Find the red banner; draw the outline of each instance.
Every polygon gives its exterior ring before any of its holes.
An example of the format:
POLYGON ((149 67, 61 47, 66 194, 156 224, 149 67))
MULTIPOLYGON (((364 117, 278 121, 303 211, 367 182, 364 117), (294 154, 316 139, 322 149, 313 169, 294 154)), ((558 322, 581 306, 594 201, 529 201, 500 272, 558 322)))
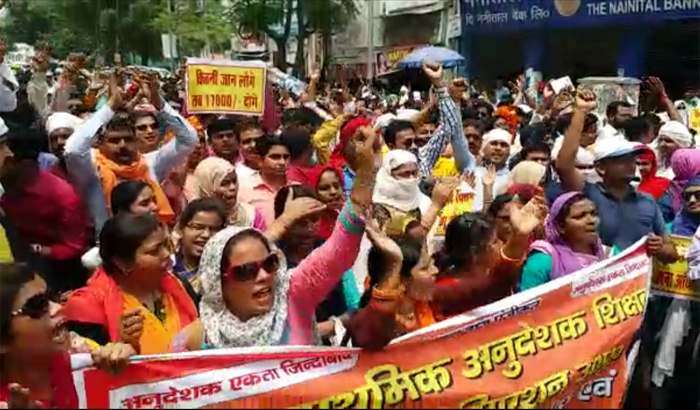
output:
POLYGON ((547 284, 403 337, 381 352, 373 353, 352 349, 290 346, 225 350, 136 358, 121 376, 114 377, 90 367, 89 357, 73 356, 73 376, 82 408, 268 408, 578 408, 615 408, 621 406, 634 365, 649 287, 651 262, 645 251, 643 240, 636 245, 614 258, 547 284))

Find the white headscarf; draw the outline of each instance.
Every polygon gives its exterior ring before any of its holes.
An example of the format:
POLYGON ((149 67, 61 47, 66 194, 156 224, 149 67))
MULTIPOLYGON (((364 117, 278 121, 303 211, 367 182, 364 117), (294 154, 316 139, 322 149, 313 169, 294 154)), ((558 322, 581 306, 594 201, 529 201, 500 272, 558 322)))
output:
MULTIPOLYGON (((268 243, 272 251, 276 253, 280 259, 279 268, 275 275, 275 284, 273 305, 268 313, 255 317, 243 322, 227 309, 223 296, 221 266, 226 245, 236 236, 253 229, 249 228, 229 227, 219 232, 208 241, 203 252, 199 268, 202 290, 202 300, 200 304, 200 316, 207 343, 212 347, 217 349, 224 348, 262 346, 273 346, 281 344, 288 315, 288 305, 287 298, 290 282, 290 273, 287 269, 286 261, 282 253, 272 245, 268 243)), ((261 240, 267 240, 260 234, 261 240)))
POLYGON ((62 129, 67 129, 74 130, 82 123, 81 119, 69 113, 65 112, 56 112, 48 117, 46 124, 46 129, 48 134, 50 135, 57 130, 62 129))
POLYGON ((391 150, 384 157, 382 166, 378 172, 373 197, 373 202, 385 204, 404 212, 409 212, 419 207, 422 200, 422 194, 419 188, 419 178, 402 179, 400 180, 393 177, 391 172, 402 165, 410 163, 418 163, 417 159, 413 153, 403 150, 391 150))
POLYGON ((665 136, 671 139, 675 142, 682 148, 690 148, 692 144, 693 140, 692 135, 689 131, 687 127, 681 123, 677 121, 669 121, 662 126, 659 132, 659 136, 665 136))

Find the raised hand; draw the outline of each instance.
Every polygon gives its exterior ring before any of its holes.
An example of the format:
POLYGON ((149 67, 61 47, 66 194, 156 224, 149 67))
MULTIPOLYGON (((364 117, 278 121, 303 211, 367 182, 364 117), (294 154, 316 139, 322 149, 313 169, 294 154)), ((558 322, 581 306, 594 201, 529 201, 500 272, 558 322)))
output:
POLYGON ((523 208, 511 207, 510 216, 511 223, 516 233, 523 235, 529 235, 539 226, 544 222, 548 212, 546 201, 540 193, 532 198, 523 208))
POLYGON ((290 188, 286 201, 284 211, 284 216, 289 219, 289 222, 295 222, 305 217, 322 211, 326 209, 326 205, 315 199, 314 198, 306 197, 294 199, 293 189, 290 188))
POLYGON ((464 182, 465 182, 473 189, 475 189, 476 181, 476 176, 473 172, 469 171, 464 173, 462 178, 464 182))
POLYGON ((423 61, 423 70, 430 79, 434 86, 439 86, 442 84, 443 76, 443 70, 442 65, 432 62, 427 61, 423 61))
POLYGON ((666 92, 665 87, 662 81, 657 77, 649 77, 647 81, 651 92, 653 93, 660 99, 666 96, 666 92))
POLYGON ((372 218, 368 218, 366 225, 366 231, 368 239, 372 242, 372 244, 381 250, 392 264, 401 264, 403 260, 402 251, 395 241, 388 237, 386 233, 382 231, 376 219, 372 218))
POLYGON ((381 151, 380 140, 378 136, 371 127, 365 127, 359 130, 363 137, 355 140, 356 155, 354 167, 353 168, 358 172, 362 171, 367 172, 376 173, 381 166, 381 151))
POLYGON ((493 186, 495 182, 496 176, 496 168, 494 164, 490 164, 487 168, 487 172, 484 176, 482 180, 483 185, 493 186))
POLYGON ((445 206, 449 201, 455 189, 457 189, 461 183, 461 179, 452 177, 453 178, 443 178, 438 180, 433 190, 432 197, 432 202, 437 205, 441 208, 445 206))
POLYGON ((596 95, 590 89, 581 88, 577 91, 575 99, 576 107, 586 112, 592 112, 597 108, 598 104, 596 95))
POLYGON ((109 82, 109 99, 108 103, 111 109, 115 111, 120 109, 124 106, 124 102, 122 96, 122 90, 118 84, 118 79, 116 73, 110 73, 109 82))

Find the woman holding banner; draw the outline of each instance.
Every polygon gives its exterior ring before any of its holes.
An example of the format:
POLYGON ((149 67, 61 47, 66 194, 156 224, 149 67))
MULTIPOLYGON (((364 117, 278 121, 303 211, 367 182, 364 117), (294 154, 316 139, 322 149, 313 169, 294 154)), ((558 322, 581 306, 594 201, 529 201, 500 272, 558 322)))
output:
POLYGON ((154 215, 123 213, 107 221, 100 234, 100 255, 103 262, 88 282, 87 286, 74 292, 69 298, 63 310, 70 328, 77 333, 101 344, 119 341, 130 343, 140 354, 159 354, 168 353, 174 337, 185 327, 197 319, 196 307, 180 281, 172 272, 171 242, 165 228, 154 215))
POLYGON ((174 351, 256 346, 295 345, 314 345, 320 342, 314 320, 315 310, 354 262, 358 254, 365 224, 362 217, 371 201, 376 176, 375 163, 380 147, 378 138, 369 127, 361 128, 364 138, 356 143, 356 154, 352 168, 356 170, 356 179, 350 198, 342 209, 333 233, 327 241, 299 263, 292 273, 288 270, 284 256, 264 235, 255 229, 231 227, 220 232, 207 243, 200 264, 200 272, 202 287, 201 318, 183 331, 173 343, 174 351))
POLYGON ((520 288, 523 291, 542 285, 550 281, 567 275, 603 260, 611 255, 611 249, 604 246, 597 232, 599 220, 595 204, 588 199, 581 192, 571 192, 559 196, 552 205, 549 217, 545 225, 545 239, 534 242, 531 246, 529 255, 522 272, 520 288))

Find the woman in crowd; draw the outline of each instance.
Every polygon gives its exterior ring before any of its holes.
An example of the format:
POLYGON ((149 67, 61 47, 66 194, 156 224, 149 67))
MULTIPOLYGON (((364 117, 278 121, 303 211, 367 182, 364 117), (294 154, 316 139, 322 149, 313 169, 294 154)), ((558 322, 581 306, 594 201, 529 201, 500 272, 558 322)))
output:
MULTIPOLYGON (((151 188, 148 184, 140 180, 128 180, 120 183, 113 189, 110 195, 111 212, 113 216, 125 213, 140 214, 148 214, 157 215, 158 209, 155 197, 151 188)), ((102 264, 99 251, 99 246, 95 246, 83 255, 81 259, 82 265, 89 270, 92 271, 102 264)))
POLYGON ((524 291, 541 285, 572 273, 603 260, 611 255, 611 249, 604 246, 598 235, 597 230, 599 221, 595 204, 579 192, 571 192, 562 195, 554 202, 550 210, 550 214, 545 225, 545 239, 534 242, 531 246, 531 252, 523 268, 520 289, 524 291))
MULTIPOLYGON (((316 199, 316 193, 309 188, 301 185, 293 185, 281 189, 276 196, 275 203, 275 216, 279 219, 285 212, 289 213, 294 200, 308 200, 310 211, 308 215, 287 226, 284 232, 275 243, 284 255, 289 269, 294 269, 317 248, 326 241, 334 231, 330 230, 325 238, 320 236, 322 219, 330 214, 333 219, 326 219, 324 223, 333 224, 325 229, 335 228, 338 212, 333 209, 329 209, 316 199)), ((351 271, 347 271, 316 310, 316 319, 318 323, 318 331, 325 344, 330 343, 330 338, 334 335, 336 326, 335 319, 347 320, 349 310, 355 310, 359 303, 359 294, 351 271)))
POLYGON ((504 244, 508 241, 512 232, 512 225, 510 219, 511 207, 522 207, 522 203, 516 198, 515 194, 506 193, 498 196, 494 199, 487 212, 487 216, 493 225, 496 233, 496 238, 504 244))
POLYGON ((210 157, 199 163, 193 174, 193 194, 190 200, 200 198, 217 198, 225 203, 227 211, 227 224, 235 226, 254 228, 265 232, 266 226, 262 214, 253 206, 238 201, 239 184, 237 175, 234 166, 228 161, 218 157, 210 157))
POLYGON ((386 229, 389 236, 402 236, 408 220, 421 220, 421 215, 427 211, 431 203, 431 199, 420 192, 419 185, 419 175, 418 160, 413 153, 403 150, 392 150, 385 155, 382 166, 377 175, 376 187, 373 197, 373 202, 384 206, 391 212, 391 217, 386 229))
POLYGON ((342 175, 337 168, 326 166, 317 166, 309 175, 310 188, 316 191, 316 196, 322 203, 326 205, 326 210, 318 215, 318 236, 322 239, 328 239, 335 225, 339 212, 345 200, 344 189, 342 181, 342 175))
POLYGON ((70 373, 72 368, 67 353, 91 353, 95 366, 102 369, 111 369, 124 366, 128 358, 136 353, 131 346, 121 343, 111 344, 101 347, 68 331, 60 305, 51 302, 47 293, 47 284, 26 264, 0 264, 0 408, 77 408, 78 402, 70 373))
POLYGON ((179 245, 175 257, 174 272, 182 281, 188 293, 198 306, 201 289, 198 269, 203 250, 208 240, 225 226, 227 218, 225 207, 220 201, 212 198, 205 198, 195 200, 188 204, 179 219, 177 228, 179 239, 179 245))
POLYGON ((641 182, 638 188, 639 191, 652 195, 657 202, 662 197, 672 182, 669 179, 657 176, 658 163, 657 162, 656 155, 652 149, 646 146, 644 146, 643 152, 637 156, 637 164, 639 172, 641 176, 641 182))
POLYGON ((700 174, 700 149, 677 149, 673 154, 671 161, 671 167, 675 176, 663 197, 659 200, 658 204, 666 222, 673 221, 678 212, 683 208, 683 192, 685 187, 689 180, 700 174))
POLYGON ((682 210, 680 211, 672 222, 668 224, 669 231, 675 235, 685 236, 689 237, 694 235, 700 224, 700 174, 688 182, 683 192, 684 205, 682 210))
POLYGON ((356 170, 356 179, 351 196, 341 212, 334 232, 324 244, 299 263, 291 275, 284 256, 265 236, 253 229, 232 227, 218 233, 206 246, 200 267, 203 295, 201 305, 201 319, 187 328, 175 343, 174 350, 194 350, 252 346, 297 345, 311 345, 319 343, 314 317, 315 310, 339 281, 343 273, 351 267, 357 256, 364 229, 364 221, 359 215, 364 214, 370 204, 376 173, 374 165, 379 146, 376 135, 368 128, 363 128, 365 139, 356 142, 352 168, 356 170))
POLYGON ((100 235, 100 255, 103 262, 89 281, 87 287, 78 290, 70 296, 64 309, 70 328, 80 335, 102 344, 119 341, 129 342, 140 354, 154 354, 167 353, 175 335, 197 318, 197 310, 179 279, 171 273, 172 263, 169 238, 165 229, 155 216, 147 214, 137 215, 126 213, 115 216, 105 224, 100 235))
POLYGON ((438 321, 496 301, 511 295, 517 284, 522 266, 528 250, 533 232, 541 225, 547 214, 547 208, 541 194, 532 199, 522 208, 510 207, 510 220, 512 231, 505 244, 498 240, 494 223, 481 214, 464 214, 451 221, 446 230, 445 244, 437 263, 440 273, 432 301, 433 313, 438 321))
POLYGON ((114 216, 124 212, 136 214, 157 214, 158 208, 152 189, 148 184, 140 180, 129 180, 120 183, 111 191, 111 211, 114 216))
POLYGON ((426 246, 418 243, 402 242, 398 245, 369 225, 367 231, 375 246, 370 255, 370 276, 372 286, 361 302, 364 308, 353 317, 348 326, 353 345, 372 350, 378 350, 384 347, 396 336, 425 327, 437 322, 507 297, 512 293, 517 282, 532 231, 540 224, 546 213, 543 198, 537 197, 522 209, 511 208, 511 218, 514 231, 505 245, 499 245, 493 224, 487 219, 478 214, 467 214, 459 216, 447 226, 444 250, 432 257, 428 254, 426 246))
POLYGON ((396 337, 434 324, 436 320, 429 303, 438 271, 423 242, 403 239, 395 242, 379 229, 378 223, 374 222, 367 227, 368 235, 373 244, 368 260, 368 266, 370 285, 363 295, 360 305, 362 309, 351 318, 348 325, 348 334, 353 346, 374 350, 380 350, 396 337))

